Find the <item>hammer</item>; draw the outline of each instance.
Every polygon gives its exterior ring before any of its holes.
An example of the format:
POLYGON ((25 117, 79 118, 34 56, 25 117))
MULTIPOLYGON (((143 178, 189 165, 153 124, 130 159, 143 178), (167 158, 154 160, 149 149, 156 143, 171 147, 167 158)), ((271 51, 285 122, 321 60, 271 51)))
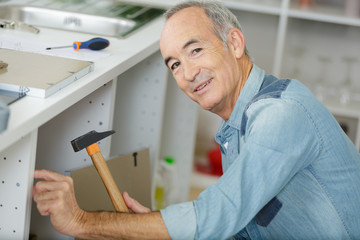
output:
POLYGON ((111 199, 112 203, 114 207, 117 212, 129 212, 129 211, 119 190, 104 159, 104 158, 100 151, 100 148, 97 142, 108 136, 112 135, 116 131, 110 130, 112 131, 101 132, 99 133, 95 131, 91 131, 71 141, 73 147, 75 152, 77 152, 85 148, 92 160, 94 165, 98 172, 102 180, 111 199))

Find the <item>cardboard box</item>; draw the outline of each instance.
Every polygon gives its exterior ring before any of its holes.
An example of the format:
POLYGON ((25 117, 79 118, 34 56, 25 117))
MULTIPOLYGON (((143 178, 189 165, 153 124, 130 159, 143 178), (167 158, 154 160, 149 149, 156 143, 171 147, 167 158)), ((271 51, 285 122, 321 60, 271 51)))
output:
MULTIPOLYGON (((126 192, 132 197, 148 208, 151 208, 151 184, 150 169, 149 150, 145 149, 140 151, 112 158, 106 162, 121 193, 126 192)), ((101 179, 94 166, 87 167, 71 171, 71 176, 74 180, 75 193, 79 206, 86 211, 115 211, 109 196, 101 179)))

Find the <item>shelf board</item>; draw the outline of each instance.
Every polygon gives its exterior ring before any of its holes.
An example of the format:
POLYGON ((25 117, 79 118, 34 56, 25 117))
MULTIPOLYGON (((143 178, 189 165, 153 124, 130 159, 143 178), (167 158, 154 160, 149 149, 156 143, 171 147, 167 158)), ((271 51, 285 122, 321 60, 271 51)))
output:
POLYGON ((357 102, 351 102, 345 105, 344 105, 337 101, 333 100, 326 100, 322 103, 329 109, 332 114, 347 117, 360 119, 360 110, 359 103, 357 102))
POLYGON ((225 6, 231 9, 241 10, 258 13, 274 15, 280 15, 281 9, 281 1, 267 0, 268 1, 260 0, 231 0, 227 1, 227 0, 223 2, 225 6))
POLYGON ((324 22, 339 24, 344 25, 348 25, 358 27, 360 26, 360 18, 349 17, 344 14, 344 10, 341 8, 329 5, 315 5, 309 8, 303 8, 299 6, 299 5, 295 3, 291 3, 290 7, 288 11, 288 16, 294 18, 309 20, 324 22))

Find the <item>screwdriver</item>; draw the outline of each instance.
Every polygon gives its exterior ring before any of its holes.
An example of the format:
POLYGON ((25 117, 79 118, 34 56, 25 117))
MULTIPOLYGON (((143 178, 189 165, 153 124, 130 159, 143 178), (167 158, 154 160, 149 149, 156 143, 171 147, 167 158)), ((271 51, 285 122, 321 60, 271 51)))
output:
POLYGON ((52 47, 46 48, 46 50, 50 50, 54 49, 65 48, 73 47, 74 50, 77 51, 80 49, 85 49, 96 50, 101 50, 109 46, 110 42, 106 39, 97 37, 84 42, 81 42, 75 41, 72 46, 68 46, 52 47))

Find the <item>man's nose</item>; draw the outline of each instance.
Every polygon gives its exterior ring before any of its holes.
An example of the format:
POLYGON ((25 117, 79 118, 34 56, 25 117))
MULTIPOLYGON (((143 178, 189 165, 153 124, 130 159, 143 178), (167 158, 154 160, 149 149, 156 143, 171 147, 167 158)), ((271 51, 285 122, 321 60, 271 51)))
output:
POLYGON ((184 78, 189 81, 193 81, 199 73, 200 72, 200 68, 194 63, 190 61, 186 61, 185 64, 183 62, 183 68, 184 78))

